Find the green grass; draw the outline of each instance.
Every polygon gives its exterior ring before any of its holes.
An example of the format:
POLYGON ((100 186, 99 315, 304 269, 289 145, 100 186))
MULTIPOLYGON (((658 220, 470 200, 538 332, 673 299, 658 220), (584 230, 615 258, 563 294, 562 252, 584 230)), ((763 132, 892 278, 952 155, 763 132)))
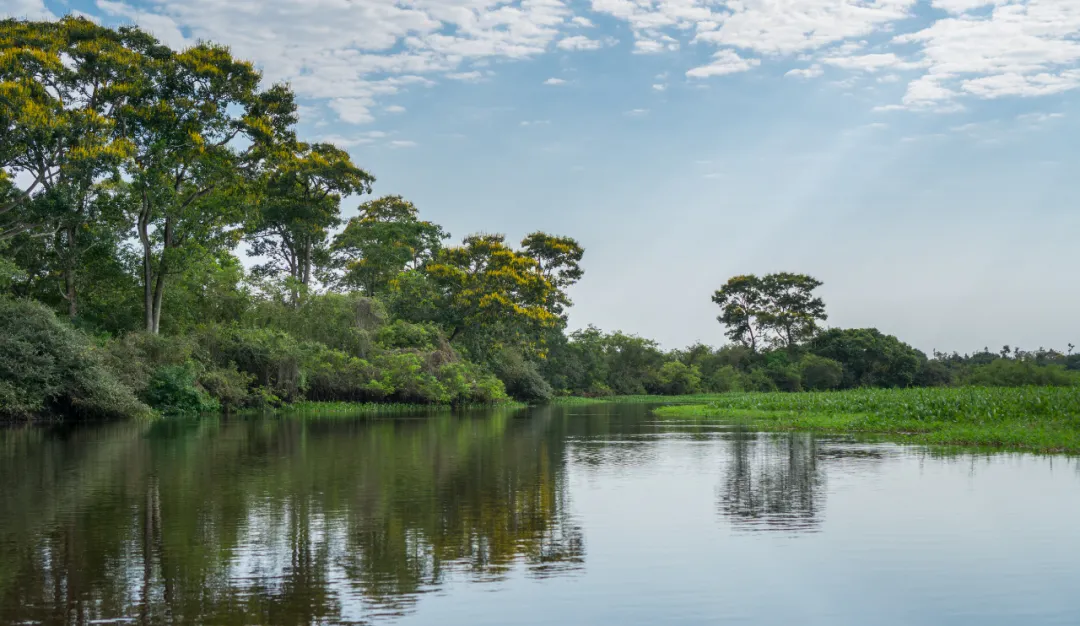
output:
POLYGON ((914 443, 1018 450, 1048 453, 1080 454, 1080 388, 951 388, 888 390, 873 389, 823 393, 733 393, 709 396, 707 402, 657 408, 655 414, 666 417, 720 419, 739 422, 774 431, 813 431, 835 433, 879 434, 914 443))

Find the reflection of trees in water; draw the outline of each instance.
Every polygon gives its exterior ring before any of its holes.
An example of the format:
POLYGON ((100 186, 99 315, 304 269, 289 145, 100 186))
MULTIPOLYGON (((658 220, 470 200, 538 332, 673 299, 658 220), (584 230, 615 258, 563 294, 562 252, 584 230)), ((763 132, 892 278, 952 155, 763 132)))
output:
POLYGON ((0 623, 34 620, 51 624, 128 616, 146 623, 187 622, 296 624, 363 619, 410 610, 418 594, 437 588, 454 574, 480 580, 498 578, 520 563, 534 576, 552 575, 581 567, 584 555, 582 534, 569 517, 564 480, 564 443, 538 420, 515 420, 505 414, 476 419, 445 416, 419 420, 271 420, 179 422, 152 426, 116 425, 46 436, 38 430, 0 432, 0 623))
POLYGON ((756 530, 775 529, 781 530, 806 531, 815 529, 820 523, 819 499, 825 482, 824 473, 818 463, 817 443, 811 435, 794 433, 775 436, 740 432, 732 437, 726 478, 720 490, 719 501, 720 511, 737 527, 756 530))
POLYGON ((718 489, 719 511, 737 528, 744 530, 771 530, 809 532, 817 530, 821 523, 825 497, 826 467, 831 471, 842 471, 850 465, 853 471, 865 472, 867 463, 878 465, 887 455, 880 449, 822 443, 809 433, 772 434, 748 432, 733 432, 730 438, 725 479, 718 489))

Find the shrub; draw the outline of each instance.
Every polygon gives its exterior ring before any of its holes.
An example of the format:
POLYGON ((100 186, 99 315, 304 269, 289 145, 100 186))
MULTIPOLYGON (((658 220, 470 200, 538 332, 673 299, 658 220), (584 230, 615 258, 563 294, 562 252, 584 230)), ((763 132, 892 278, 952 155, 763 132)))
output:
POLYGON ((806 389, 816 391, 832 390, 837 388, 843 383, 843 367, 839 362, 812 354, 804 356, 800 363, 801 379, 802 384, 806 389))
POLYGON ((731 365, 726 365, 717 369, 708 379, 706 385, 708 390, 712 392, 723 393, 735 391, 742 391, 744 388, 744 376, 731 365))
POLYGON ((966 379, 966 384, 977 386, 1003 387, 1038 386, 1057 387, 1080 386, 1080 373, 1069 371, 1060 365, 1038 366, 1031 362, 999 359, 985 365, 974 367, 966 379))
POLYGON ((495 364, 495 373, 505 386, 506 392, 514 399, 525 402, 542 402, 550 400, 554 394, 553 389, 541 375, 535 364, 524 359, 522 355, 515 351, 505 350, 498 357, 495 364))
POLYGON ((106 368, 101 355, 87 336, 59 320, 52 311, 40 304, 0 297, 0 418, 19 419, 54 416, 69 417, 133 417, 149 415, 149 409, 137 399, 134 393, 106 368))
POLYGON ((254 406, 260 406, 264 404, 265 398, 260 394, 251 390, 254 379, 252 375, 236 370, 235 365, 231 364, 227 367, 209 369, 198 376, 198 384, 226 410, 254 406))
POLYGON ((422 349, 431 350, 442 343, 442 333, 435 327, 428 324, 416 324, 396 319, 392 324, 382 327, 377 333, 377 341, 380 346, 390 349, 422 349))
POLYGON ((689 366, 677 361, 668 361, 658 371, 659 392, 665 395, 684 395, 699 392, 701 377, 699 369, 695 366, 689 366))
POLYGON ((158 368, 151 377, 144 397, 149 405, 167 415, 194 414, 219 410, 221 406, 219 402, 210 396, 197 383, 197 365, 190 362, 183 365, 168 365, 158 368))
POLYGON ((215 363, 234 363, 239 370, 253 376, 256 382, 273 395, 288 401, 300 398, 307 384, 301 366, 310 356, 315 344, 304 344, 284 331, 261 328, 212 327, 203 332, 202 339, 210 359, 215 363))

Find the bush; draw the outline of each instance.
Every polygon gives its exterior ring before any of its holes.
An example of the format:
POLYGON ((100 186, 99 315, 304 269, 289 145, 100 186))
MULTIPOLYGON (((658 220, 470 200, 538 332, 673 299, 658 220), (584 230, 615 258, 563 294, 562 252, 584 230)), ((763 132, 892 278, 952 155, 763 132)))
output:
POLYGON ((1003 387, 1038 386, 1061 387, 1080 386, 1080 373, 1069 371, 1060 365, 1038 366, 1031 362, 999 359, 986 365, 974 367, 966 379, 966 384, 976 386, 1003 387))
POLYGON ((659 390, 662 395, 684 395, 696 393, 700 390, 701 377, 699 369, 695 366, 689 366, 677 361, 668 361, 661 367, 658 374, 659 390))
POLYGON ((147 403, 164 414, 169 415, 196 414, 220 410, 221 406, 219 402, 210 396, 197 383, 197 365, 190 362, 184 365, 169 365, 158 368, 151 377, 145 395, 147 403))
POLYGON ((838 361, 810 354, 803 357, 800 364, 802 386, 809 390, 818 391, 837 389, 843 383, 843 367, 838 361))
POLYGON ((251 388, 255 378, 249 374, 238 371, 232 363, 229 367, 215 368, 203 372, 198 378, 198 384, 213 398, 218 401, 222 409, 228 410, 246 407, 256 407, 264 405, 266 398, 258 392, 253 393, 251 388))
POLYGON ((493 375, 483 372, 477 366, 464 362, 444 364, 438 373, 438 377, 445 390, 447 401, 452 404, 488 404, 507 400, 507 395, 503 383, 493 375))
POLYGON ((157 335, 144 332, 130 332, 119 338, 106 342, 104 348, 104 357, 107 367, 127 386, 140 396, 145 395, 152 375, 160 367, 168 365, 181 366, 196 358, 197 346, 192 338, 157 335))
POLYGON ((301 366, 317 348, 317 344, 304 344, 284 331, 262 328, 212 327, 203 332, 201 339, 210 360, 215 364, 232 363, 241 371, 254 377, 255 381, 274 396, 290 401, 301 398, 307 383, 301 366))
POLYGON ((59 320, 52 311, 40 304, 0 297, 0 418, 19 419, 38 417, 133 417, 149 415, 149 409, 105 365, 101 354, 87 336, 59 320))
POLYGON ((893 336, 884 334, 876 329, 831 329, 816 337, 810 344, 810 353, 842 363, 844 373, 843 387, 908 387, 912 386, 922 363, 926 361, 926 356, 893 336))
POLYGON ((954 380, 954 372, 946 365, 938 360, 928 360, 923 362, 916 377, 916 386, 923 387, 941 387, 953 385, 954 380))
POLYGON ((525 402, 544 402, 550 400, 554 394, 553 389, 541 375, 535 364, 524 359, 522 355, 515 351, 505 350, 499 356, 495 365, 495 373, 505 386, 506 392, 514 399, 525 402))
POLYGON ((708 391, 719 393, 738 391, 744 390, 744 376, 731 365, 726 365, 717 369, 708 379, 706 384, 708 391))

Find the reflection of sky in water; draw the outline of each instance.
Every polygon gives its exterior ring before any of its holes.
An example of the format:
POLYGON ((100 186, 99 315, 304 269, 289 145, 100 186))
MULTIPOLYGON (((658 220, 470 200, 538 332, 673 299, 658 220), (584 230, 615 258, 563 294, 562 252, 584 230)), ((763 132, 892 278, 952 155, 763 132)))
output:
POLYGON ((1024 455, 942 455, 911 448, 797 434, 759 434, 726 427, 652 420, 641 406, 535 410, 532 416, 363 422, 244 422, 147 434, 132 426, 106 427, 63 437, 0 433, 0 621, 76 621, 66 590, 74 592, 84 619, 132 617, 145 622, 292 623, 389 622, 405 624, 776 623, 824 624, 1080 624, 1080 534, 1080 474, 1075 460, 1024 455))

